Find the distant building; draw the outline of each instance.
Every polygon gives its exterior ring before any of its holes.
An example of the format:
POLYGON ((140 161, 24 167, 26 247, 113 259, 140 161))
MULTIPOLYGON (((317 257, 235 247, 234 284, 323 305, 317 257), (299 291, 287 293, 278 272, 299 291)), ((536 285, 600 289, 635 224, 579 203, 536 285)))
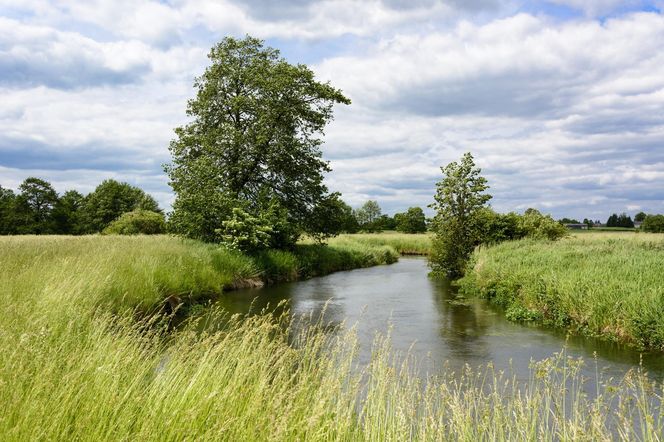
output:
POLYGON ((641 227, 642 223, 641 221, 634 221, 634 227, 638 229, 639 228, 641 227))
POLYGON ((564 224, 565 227, 572 230, 586 230, 588 229, 588 225, 583 223, 567 223, 569 224, 564 224))

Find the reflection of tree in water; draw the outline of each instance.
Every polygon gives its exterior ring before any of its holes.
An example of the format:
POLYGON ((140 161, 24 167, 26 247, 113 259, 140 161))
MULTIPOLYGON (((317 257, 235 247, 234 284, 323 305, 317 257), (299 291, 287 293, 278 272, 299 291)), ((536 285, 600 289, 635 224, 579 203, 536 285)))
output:
POLYGON ((490 326, 490 317, 473 303, 468 303, 456 297, 456 291, 447 280, 431 280, 434 302, 438 310, 441 324, 440 333, 443 340, 452 352, 451 357, 460 359, 470 364, 486 362, 491 355, 489 344, 486 338, 486 334, 490 326))

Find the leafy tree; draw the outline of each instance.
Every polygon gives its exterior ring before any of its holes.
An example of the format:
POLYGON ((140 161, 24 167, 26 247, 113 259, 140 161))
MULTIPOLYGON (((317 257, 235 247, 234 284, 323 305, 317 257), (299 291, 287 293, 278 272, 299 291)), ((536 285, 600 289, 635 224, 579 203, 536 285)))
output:
POLYGON ((614 213, 615 214, 609 215, 611 216, 607 219, 606 226, 609 227, 618 227, 618 215, 614 213))
POLYGON ((49 182, 35 177, 29 177, 19 186, 20 194, 17 196, 15 208, 17 216, 18 233, 24 233, 43 234, 54 233, 55 228, 52 216, 52 213, 58 200, 58 195, 49 182))
POLYGON ((634 218, 634 221, 638 222, 642 222, 646 219, 647 215, 645 212, 641 211, 642 212, 637 213, 634 218))
POLYGON ((405 213, 397 213, 394 217, 396 221, 396 229, 401 232, 410 233, 421 233, 426 231, 426 218, 424 212, 420 207, 410 207, 405 213))
POLYGON ((361 229, 372 231, 378 230, 377 229, 376 221, 380 218, 382 210, 377 202, 378 201, 370 200, 365 202, 362 206, 355 211, 355 216, 361 229))
POLYGON ((332 236, 342 232, 349 233, 357 232, 359 228, 357 221, 350 206, 340 199, 340 194, 334 193, 322 200, 314 210, 310 221, 311 225, 316 227, 311 230, 318 233, 311 234, 315 239, 322 240, 326 237, 332 236))
POLYGON ((15 214, 16 196, 12 190, 4 188, 0 185, 0 235, 12 234, 16 233, 16 218, 15 214))
POLYGON ((435 203, 431 205, 436 211, 433 224, 433 229, 436 235, 433 242, 432 252, 430 256, 430 264, 434 272, 445 273, 452 277, 462 276, 466 264, 475 246, 482 241, 481 232, 480 217, 492 195, 484 193, 489 187, 485 178, 480 175, 481 169, 476 167, 472 156, 469 152, 464 155, 459 163, 453 162, 441 169, 444 177, 436 186, 435 203))
POLYGON ((187 115, 193 119, 189 124, 175 129, 176 137, 170 145, 173 162, 165 167, 176 196, 170 221, 173 230, 183 235, 208 241, 219 241, 218 231, 226 221, 233 217, 233 208, 239 208, 256 219, 271 206, 273 213, 281 213, 280 220, 291 225, 296 239, 299 232, 316 233, 320 226, 314 214, 316 208, 327 199, 327 189, 323 182, 323 173, 330 170, 328 163, 322 159, 320 148, 323 129, 332 118, 332 108, 335 103, 351 103, 342 93, 328 84, 317 82, 312 71, 304 65, 291 65, 282 58, 278 50, 264 46, 263 41, 250 37, 236 39, 228 37, 214 47, 209 54, 211 64, 194 83, 198 95, 188 103, 187 115))
POLYGON ((239 208, 234 208, 232 217, 222 222, 222 226, 217 232, 220 236, 222 242, 230 248, 247 252, 254 252, 269 247, 272 231, 273 230, 265 218, 258 218, 251 215, 239 208))
POLYGON ((157 203, 154 198, 147 194, 142 189, 132 186, 127 183, 123 183, 109 179, 102 182, 93 192, 86 196, 82 209, 82 215, 86 232, 100 232, 112 222, 123 214, 138 209, 161 213, 157 203))
POLYGON ((137 209, 130 212, 123 213, 121 216, 112 222, 103 230, 103 234, 119 234, 124 235, 147 234, 161 234, 166 232, 166 223, 163 213, 140 209, 137 209))
POLYGON ((69 190, 63 194, 56 203, 52 213, 55 232, 59 234, 78 234, 82 233, 84 229, 81 218, 81 208, 84 202, 84 196, 75 190, 69 190))
POLYGON ((562 224, 580 224, 580 222, 578 220, 565 217, 561 219, 558 222, 562 224))
POLYGON ((659 215, 647 215, 641 226, 641 229, 646 232, 657 233, 664 233, 664 215, 657 214, 659 215))

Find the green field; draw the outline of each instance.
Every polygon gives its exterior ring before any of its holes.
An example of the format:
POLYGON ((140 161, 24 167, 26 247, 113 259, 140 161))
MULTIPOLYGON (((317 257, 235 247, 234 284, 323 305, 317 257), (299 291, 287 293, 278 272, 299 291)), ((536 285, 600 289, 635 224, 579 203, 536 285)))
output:
POLYGON ((495 246, 481 248, 476 251, 466 276, 460 283, 462 293, 482 296, 506 308, 507 317, 517 320, 535 321, 589 335, 597 336, 646 348, 664 350, 664 275, 662 271, 664 260, 664 235, 640 233, 611 233, 583 232, 555 242, 524 240, 499 244, 495 246))
MULTIPOLYGON (((560 357, 533 364, 531 381, 521 384, 489 367, 456 375, 449 373, 426 379, 416 376, 417 362, 407 359, 402 365, 390 349, 388 340, 378 337, 370 365, 357 366, 354 329, 337 334, 325 334, 325 324, 290 328, 288 316, 259 315, 247 318, 231 317, 213 309, 204 318, 227 323, 223 330, 200 332, 202 326, 191 322, 174 330, 159 316, 136 315, 137 311, 152 311, 163 303, 165 295, 202 299, 226 286, 261 278, 260 262, 210 245, 168 237, 90 237, 12 237, 0 239, 2 301, 0 305, 0 435, 7 441, 50 440, 368 440, 606 440, 612 435, 625 439, 654 440, 662 431, 661 411, 648 399, 657 388, 636 371, 620 382, 602 388, 597 399, 589 399, 582 393, 577 360, 560 357), (305 330, 293 340, 292 332, 305 330)), ((298 262, 326 258, 307 246, 293 255, 298 262)), ((382 246, 372 255, 366 245, 355 245, 351 256, 385 256, 382 246)), ((287 269, 285 255, 271 259, 287 269)))
POLYGON ((343 234, 329 240, 330 245, 361 244, 371 247, 378 246, 390 246, 403 255, 426 255, 430 252, 432 235, 427 233, 417 234, 410 234, 387 231, 380 233, 371 233, 343 234))

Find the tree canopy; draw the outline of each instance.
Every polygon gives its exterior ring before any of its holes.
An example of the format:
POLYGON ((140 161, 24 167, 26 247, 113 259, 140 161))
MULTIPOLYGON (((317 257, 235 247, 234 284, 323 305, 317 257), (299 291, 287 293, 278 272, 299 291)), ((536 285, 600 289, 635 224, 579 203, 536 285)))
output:
POLYGON ((323 174, 331 169, 320 152, 323 130, 333 116, 333 105, 337 103, 349 104, 350 100, 329 84, 316 81, 313 73, 305 64, 292 65, 282 58, 278 50, 265 46, 263 41, 248 36, 243 39, 225 38, 209 52, 210 64, 202 75, 195 80, 196 96, 188 102, 187 115, 193 119, 189 124, 175 129, 176 137, 169 145, 173 163, 164 166, 176 195, 170 222, 174 230, 184 235, 209 241, 218 241, 223 222, 232 216, 235 207, 255 216, 270 210, 284 218, 282 224, 291 226, 295 232, 317 233, 321 225, 312 222, 316 210, 328 197, 328 191, 323 182, 323 174))

